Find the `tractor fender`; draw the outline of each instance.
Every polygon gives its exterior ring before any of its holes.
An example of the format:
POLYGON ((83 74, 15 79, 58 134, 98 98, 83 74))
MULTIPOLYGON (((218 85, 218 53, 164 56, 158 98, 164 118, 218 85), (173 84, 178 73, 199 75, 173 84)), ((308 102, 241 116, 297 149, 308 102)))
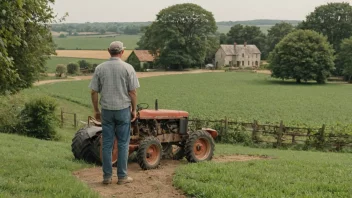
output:
POLYGON ((218 132, 216 130, 209 128, 203 128, 201 129, 207 132, 214 138, 216 138, 218 136, 218 132))
POLYGON ((87 133, 90 138, 91 138, 97 135, 97 133, 102 131, 102 127, 93 126, 89 126, 91 127, 87 128, 87 133))

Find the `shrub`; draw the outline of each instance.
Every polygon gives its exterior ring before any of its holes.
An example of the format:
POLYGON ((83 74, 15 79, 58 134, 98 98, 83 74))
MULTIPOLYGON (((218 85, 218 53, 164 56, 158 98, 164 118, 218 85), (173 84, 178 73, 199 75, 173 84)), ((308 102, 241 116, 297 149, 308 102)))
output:
POLYGON ((60 33, 59 38, 65 38, 67 36, 65 34, 61 34, 60 33))
POLYGON ((56 67, 56 76, 58 77, 62 77, 62 75, 67 73, 67 69, 66 65, 60 64, 59 63, 56 67))
POLYGON ((18 116, 22 109, 25 102, 25 98, 22 95, 18 94, 14 94, 16 95, 12 95, 2 96, 0 98, 0 104, 1 108, 0 115, 0 132, 7 133, 15 133, 16 131, 16 127, 18 124, 18 116))
POLYGON ((91 70, 92 68, 92 64, 89 62, 85 60, 81 60, 79 61, 78 62, 78 63, 80 67, 80 69, 86 69, 91 70))
POLYGON ((95 65, 94 63, 90 72, 94 73, 95 70, 98 65, 98 64, 95 63, 95 65))
POLYGON ((58 124, 58 120, 55 114, 55 111, 57 107, 57 104, 54 99, 44 96, 45 97, 40 97, 32 99, 26 103, 24 109, 20 112, 19 117, 19 124, 17 127, 17 132, 25 135, 30 137, 34 137, 40 139, 57 139, 57 133, 55 129, 58 124))
POLYGON ((79 71, 79 65, 76 63, 69 63, 67 66, 67 73, 72 74, 77 74, 79 71))

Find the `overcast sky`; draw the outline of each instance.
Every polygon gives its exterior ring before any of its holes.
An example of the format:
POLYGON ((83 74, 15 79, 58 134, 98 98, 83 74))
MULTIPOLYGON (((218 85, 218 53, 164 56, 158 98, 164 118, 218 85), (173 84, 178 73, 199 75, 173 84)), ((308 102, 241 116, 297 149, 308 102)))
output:
POLYGON ((152 21, 154 20, 157 13, 162 9, 175 4, 188 2, 197 4, 212 12, 216 21, 235 21, 242 20, 265 19, 298 20, 303 20, 307 14, 313 11, 315 7, 330 2, 349 2, 352 6, 352 0, 271 0, 145 0, 71 0, 56 0, 56 2, 53 6, 55 12, 61 16, 66 12, 70 13, 68 18, 67 16, 65 23, 72 22, 129 22, 152 21))

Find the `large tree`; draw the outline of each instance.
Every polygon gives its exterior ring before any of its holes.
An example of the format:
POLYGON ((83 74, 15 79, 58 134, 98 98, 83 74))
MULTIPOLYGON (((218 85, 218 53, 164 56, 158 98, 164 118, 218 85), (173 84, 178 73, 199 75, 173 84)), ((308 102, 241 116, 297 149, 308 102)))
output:
POLYGON ((334 51, 332 47, 328 42, 326 37, 314 31, 308 30, 297 30, 287 35, 283 40, 281 40, 276 46, 269 56, 270 68, 272 71, 272 76, 283 79, 295 79, 299 84, 302 80, 305 81, 314 80, 320 83, 324 83, 334 68, 334 51))
POLYGON ((348 81, 351 83, 352 83, 352 37, 348 38, 350 39, 344 39, 341 45, 341 48, 338 54, 337 59, 337 68, 340 69, 342 74, 346 76, 348 81))
POLYGON ((268 30, 267 43, 267 52, 269 52, 270 53, 275 47, 283 38, 294 30, 294 28, 292 24, 284 22, 280 22, 282 23, 278 23, 273 26, 268 30))
POLYGON ((262 53, 262 58, 266 59, 267 54, 265 49, 266 43, 266 36, 260 29, 260 27, 254 26, 244 26, 240 24, 239 24, 232 26, 230 30, 227 34, 227 42, 228 44, 232 44, 236 42, 238 44, 242 44, 247 41, 247 44, 253 44, 257 46, 262 53))
POLYGON ((314 12, 310 13, 306 18, 306 20, 301 23, 298 27, 302 29, 308 29, 313 30, 322 34, 328 37, 328 41, 332 44, 336 52, 339 50, 340 44, 343 39, 348 38, 352 35, 352 6, 348 3, 328 3, 328 4, 317 7, 314 12))
POLYGON ((39 73, 45 71, 45 63, 49 55, 54 54, 54 45, 48 24, 52 23, 55 16, 50 5, 54 0, 19 0, 15 1, 0 1, 0 17, 1 15, 0 25, 0 94, 6 93, 7 91, 12 92, 28 87, 36 80, 39 73))
POLYGON ((173 69, 181 69, 204 63, 205 59, 210 51, 212 50, 210 46, 213 46, 213 38, 217 29, 216 23, 212 13, 195 4, 186 3, 184 4, 179 4, 168 7, 162 10, 158 13, 155 21, 148 27, 144 29, 144 34, 138 43, 140 49, 146 49, 151 50, 152 53, 158 55, 157 62, 166 67, 170 67, 173 69))

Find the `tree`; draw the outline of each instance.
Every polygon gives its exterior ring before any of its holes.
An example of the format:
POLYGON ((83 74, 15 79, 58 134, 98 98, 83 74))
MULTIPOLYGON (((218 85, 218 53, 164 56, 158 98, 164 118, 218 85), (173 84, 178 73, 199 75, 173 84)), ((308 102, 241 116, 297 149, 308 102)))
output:
POLYGON ((314 12, 310 13, 306 18, 306 20, 301 23, 298 27, 301 29, 308 29, 313 30, 322 34, 328 37, 328 41, 332 44, 336 52, 339 50, 340 44, 343 39, 348 38, 352 35, 352 6, 349 5, 349 3, 328 3, 327 5, 323 5, 316 8, 314 12))
POLYGON ((275 47, 283 38, 294 30, 294 28, 292 24, 284 22, 282 22, 276 24, 268 30, 267 43, 267 52, 270 53, 275 47))
POLYGON ((72 74, 77 74, 79 71, 79 65, 76 63, 69 63, 67 66, 67 73, 72 74))
POLYGON ((261 31, 259 27, 253 26, 244 26, 240 24, 231 27, 230 31, 227 34, 227 44, 231 44, 235 43, 235 42, 239 44, 242 43, 247 42, 247 44, 252 44, 257 46, 262 52, 262 57, 266 59, 267 54, 265 50, 266 40, 266 35, 261 31))
POLYGON ((93 67, 91 63, 85 60, 79 60, 78 63, 80 67, 80 69, 84 69, 91 70, 92 68, 93 67))
POLYGON ((328 42, 326 37, 314 31, 308 30, 298 30, 289 34, 281 41, 276 46, 270 54, 269 58, 270 68, 272 71, 272 76, 277 78, 286 79, 294 78, 298 84, 302 81, 314 80, 323 84, 334 68, 334 51, 332 47, 328 42))
POLYGON ((0 27, 7 27, 5 28, 0 28, 0 94, 3 94, 7 92, 15 92, 31 86, 32 84, 38 77, 41 72, 45 71, 45 64, 50 55, 55 54, 55 47, 50 30, 50 28, 48 24, 53 23, 54 17, 53 9, 48 5, 55 2, 52 0, 28 0, 26 1, 19 0, 15 1, 0 1, 0 27))
POLYGON ((140 49, 146 49, 150 50, 152 54, 157 55, 157 63, 166 67, 170 67, 172 69, 182 69, 204 63, 206 56, 211 49, 209 47, 213 41, 212 38, 215 34, 217 27, 212 13, 195 4, 186 3, 184 4, 179 4, 168 7, 160 11, 157 15, 156 21, 155 21, 149 26, 144 28, 144 34, 138 43, 140 49))
POLYGON ((59 63, 56 67, 56 76, 59 77, 63 77, 61 76, 67 73, 67 69, 66 65, 60 64, 59 63))
POLYGON ((351 56, 352 48, 352 37, 348 38, 350 39, 345 39, 342 41, 341 48, 337 56, 337 61, 336 61, 338 65, 338 69, 340 69, 342 74, 344 74, 347 78, 350 84, 351 82, 352 84, 352 54, 351 56))

